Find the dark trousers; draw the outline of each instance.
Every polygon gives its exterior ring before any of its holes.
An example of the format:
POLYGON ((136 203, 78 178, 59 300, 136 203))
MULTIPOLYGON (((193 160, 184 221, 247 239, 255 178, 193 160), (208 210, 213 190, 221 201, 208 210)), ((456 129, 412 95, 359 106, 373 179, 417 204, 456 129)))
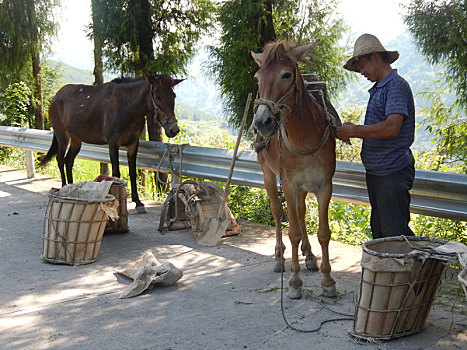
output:
POLYGON ((414 234, 408 225, 410 220, 410 195, 409 191, 412 187, 414 179, 415 171, 413 164, 393 174, 382 176, 378 176, 366 174, 366 179, 369 198, 372 209, 371 212, 371 227, 373 239, 401 235, 414 236, 414 234))

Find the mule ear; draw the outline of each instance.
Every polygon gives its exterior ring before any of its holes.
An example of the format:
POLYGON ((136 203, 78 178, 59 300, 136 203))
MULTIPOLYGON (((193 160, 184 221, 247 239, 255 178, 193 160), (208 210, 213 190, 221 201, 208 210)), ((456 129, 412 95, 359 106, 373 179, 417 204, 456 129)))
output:
POLYGON ((263 54, 261 53, 255 53, 252 51, 251 50, 251 55, 257 64, 261 67, 261 66, 263 63, 263 56, 262 58, 263 54))
POLYGON ((173 83, 174 81, 173 86, 174 86, 180 83, 186 79, 173 79, 173 83))
POLYGON ((147 81, 151 83, 153 79, 150 73, 144 70, 143 71, 143 75, 147 81))
POLYGON ((309 58, 314 59, 316 59, 316 56, 312 55, 311 53, 316 47, 320 41, 320 38, 312 43, 303 45, 299 45, 295 47, 290 51, 290 55, 296 59, 296 60, 304 63, 308 65, 313 66, 313 64, 309 58))

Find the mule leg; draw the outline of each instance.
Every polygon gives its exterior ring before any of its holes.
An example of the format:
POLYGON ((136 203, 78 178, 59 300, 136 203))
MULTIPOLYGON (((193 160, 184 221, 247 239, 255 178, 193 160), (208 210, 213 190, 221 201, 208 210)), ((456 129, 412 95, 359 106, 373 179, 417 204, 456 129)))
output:
POLYGON ((272 215, 274 219, 275 225, 275 234, 276 238, 275 253, 274 258, 275 262, 273 268, 274 272, 281 272, 285 271, 285 260, 283 257, 284 252, 286 248, 281 239, 282 234, 281 217, 282 213, 280 201, 277 188, 277 177, 267 166, 262 164, 261 159, 263 158, 258 157, 263 171, 265 188, 269 197, 270 201, 270 207, 272 215))
POLYGON ((288 282, 289 284, 289 298, 294 299, 300 299, 302 296, 302 288, 303 282, 300 275, 300 268, 298 254, 299 246, 302 234, 302 229, 300 225, 299 214, 299 209, 298 200, 301 194, 291 191, 285 190, 285 194, 287 199, 289 222, 289 228, 288 233, 292 248, 291 275, 288 282))
POLYGON ((72 170, 74 162, 75 159, 81 148, 82 143, 79 139, 72 137, 70 139, 70 146, 67 153, 65 158, 66 172, 68 183, 69 184, 73 183, 73 177, 72 170))
POLYGON ((65 166, 65 153, 68 145, 69 139, 65 134, 63 135, 59 135, 55 133, 57 139, 58 147, 57 152, 56 159, 61 176, 62 183, 62 187, 66 186, 67 182, 66 178, 64 164, 65 166))
POLYGON ((300 222, 301 232, 301 247, 302 255, 305 256, 305 262, 307 270, 315 271, 319 270, 317 263, 317 259, 312 252, 311 244, 310 244, 306 228, 305 218, 306 214, 306 204, 305 199, 306 201, 307 191, 300 194, 297 200, 298 210, 298 218, 300 222))
POLYGON ((113 141, 109 141, 109 155, 112 167, 112 177, 120 178, 119 161, 119 145, 113 141))
POLYGON ((138 213, 142 214, 147 213, 143 203, 140 200, 138 196, 136 178, 136 164, 137 152, 139 144, 139 140, 132 145, 127 146, 127 154, 129 167, 129 171, 131 187, 131 191, 132 201, 136 203, 136 209, 138 213))
POLYGON ((321 264, 320 268, 322 275, 322 279, 321 283, 323 288, 323 296, 332 297, 336 295, 335 281, 331 278, 331 268, 329 260, 329 243, 331 235, 328 219, 328 210, 332 192, 332 184, 330 180, 324 187, 322 191, 317 194, 319 219, 318 240, 321 246, 322 254, 321 264))

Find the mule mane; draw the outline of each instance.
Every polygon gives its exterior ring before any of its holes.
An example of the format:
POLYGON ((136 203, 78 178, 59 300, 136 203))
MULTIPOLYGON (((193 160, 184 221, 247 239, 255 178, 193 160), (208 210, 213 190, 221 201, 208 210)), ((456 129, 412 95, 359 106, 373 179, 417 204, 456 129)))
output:
POLYGON ((287 54, 292 48, 296 46, 293 42, 287 41, 281 42, 273 42, 269 43, 264 47, 263 52, 263 58, 265 58, 263 65, 264 67, 272 63, 277 63, 285 59, 290 59, 294 65, 297 61, 291 57, 287 54))
POLYGON ((121 78, 116 78, 110 81, 113 83, 120 84, 130 83, 142 80, 145 77, 139 77, 135 78, 129 77, 119 77, 121 78))
MULTIPOLYGON (((142 77, 138 77, 134 78, 130 77, 121 77, 113 79, 111 82, 117 84, 128 84, 141 81, 145 79, 143 76, 142 77)), ((159 78, 163 86, 172 86, 174 85, 174 81, 171 77, 170 75, 163 73, 161 74, 154 74, 150 76, 154 77, 159 78)))

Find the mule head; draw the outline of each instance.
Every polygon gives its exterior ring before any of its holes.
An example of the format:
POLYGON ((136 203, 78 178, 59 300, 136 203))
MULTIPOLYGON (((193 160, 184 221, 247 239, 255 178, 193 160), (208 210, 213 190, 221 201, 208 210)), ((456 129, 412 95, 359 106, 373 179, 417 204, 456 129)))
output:
POLYGON ((319 42, 318 40, 310 44, 293 45, 289 43, 282 42, 278 43, 271 43, 265 46, 262 53, 250 53, 260 68, 255 74, 255 78, 258 83, 258 95, 255 103, 254 126, 264 137, 270 137, 276 133, 280 124, 285 118, 290 113, 297 107, 297 77, 299 73, 297 66, 298 60, 307 64, 312 64, 308 58, 314 58, 311 53, 319 42))
POLYGON ((173 90, 173 87, 185 79, 172 79, 168 74, 151 74, 147 72, 142 72, 150 85, 150 101, 148 101, 151 107, 157 114, 157 120, 163 127, 168 138, 171 138, 176 136, 180 130, 178 126, 178 122, 175 116, 174 109, 176 96, 173 90))

